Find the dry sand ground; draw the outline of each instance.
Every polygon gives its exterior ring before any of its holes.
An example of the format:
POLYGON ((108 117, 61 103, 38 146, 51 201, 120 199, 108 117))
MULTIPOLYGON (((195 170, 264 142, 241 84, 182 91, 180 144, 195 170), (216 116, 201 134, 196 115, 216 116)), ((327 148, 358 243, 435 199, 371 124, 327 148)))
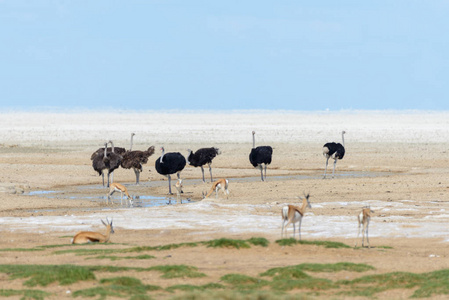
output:
MULTIPOLYGON (((52 255, 52 249, 41 252, 0 252, 0 264, 61 264, 133 266, 146 267, 163 264, 183 264, 195 266, 209 277, 197 279, 162 280, 157 273, 124 273, 141 279, 145 283, 164 287, 180 283, 201 284, 217 281, 225 274, 238 273, 255 276, 270 268, 305 263, 333 263, 342 262, 365 263, 376 267, 369 274, 403 271, 419 273, 449 268, 448 234, 449 202, 448 116, 444 114, 386 114, 380 113, 345 113, 328 116, 336 126, 325 123, 326 114, 270 115, 265 114, 202 116, 203 124, 193 115, 182 116, 173 122, 171 115, 150 114, 139 131, 133 123, 143 119, 141 114, 130 118, 117 114, 118 121, 109 129, 103 126, 97 131, 93 127, 103 124, 102 120, 90 121, 89 115, 79 118, 13 113, 3 115, 0 145, 0 248, 30 248, 42 245, 69 243, 71 235, 83 229, 103 231, 99 218, 114 217, 116 233, 112 237, 112 242, 130 245, 149 246, 214 239, 224 237, 236 238, 265 237, 271 242, 268 248, 256 247, 240 250, 231 249, 187 248, 158 252, 154 260, 89 260, 72 254, 52 255), (137 131, 135 149, 144 149, 152 143, 157 148, 163 144, 168 151, 179 151, 185 154, 187 148, 218 146, 223 152, 213 162, 214 177, 231 178, 229 199, 201 200, 201 193, 211 185, 198 182, 202 171, 189 166, 181 173, 185 180, 185 196, 199 202, 171 206, 142 208, 124 208, 117 205, 106 208, 102 200, 87 200, 82 198, 90 193, 97 198, 107 192, 99 184, 101 179, 91 168, 90 154, 100 146, 105 139, 114 138, 116 146, 128 147, 128 136, 131 131, 137 131), (280 237, 280 209, 286 203, 297 203, 302 192, 310 192, 312 205, 303 222, 303 239, 340 241, 353 246, 357 228, 356 216, 363 205, 370 205, 375 212, 370 226, 371 249, 327 249, 323 247, 302 245, 282 248, 273 242, 280 237), (273 162, 269 167, 267 183, 258 180, 259 173, 249 164, 248 156, 251 146, 251 131, 254 127, 258 133, 256 143, 275 146, 273 162), (347 154, 337 165, 337 178, 322 180, 325 159, 320 152, 324 142, 332 140, 340 143, 340 129, 345 129, 347 154), (29 191, 54 190, 76 196, 51 198, 26 195, 29 191), (173 131, 164 143, 164 134, 159 129, 169 127, 173 131), (94 188, 81 191, 78 186, 90 186, 94 188), (35 124, 23 125, 24 120, 32 120, 35 124), (393 249, 384 249, 380 246, 389 246, 393 249)), ((145 167, 141 176, 142 186, 133 186, 134 172, 120 169, 115 172, 115 181, 125 183, 133 195, 167 195, 167 181, 154 170, 154 161, 159 155, 158 151, 145 167)), ((93 286, 89 281, 67 287, 54 284, 42 289, 56 294, 50 299, 58 299, 67 295, 68 290, 72 291, 93 286)), ((1 288, 22 289, 22 280, 9 280, 7 274, 0 274, 1 288)), ((413 290, 396 290, 380 294, 381 298, 408 298, 413 290)), ((357 275, 346 272, 325 275, 332 280, 350 278, 357 275)), ((99 278, 117 274, 98 274, 99 278)))

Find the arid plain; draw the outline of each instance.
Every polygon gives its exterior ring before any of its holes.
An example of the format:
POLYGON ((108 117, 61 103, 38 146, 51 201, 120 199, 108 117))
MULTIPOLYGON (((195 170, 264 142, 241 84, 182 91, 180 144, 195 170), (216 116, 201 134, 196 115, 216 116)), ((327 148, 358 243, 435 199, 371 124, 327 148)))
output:
MULTIPOLYGON (((223 275, 234 273, 255 277, 271 268, 310 263, 330 264, 344 262, 370 265, 376 268, 362 275, 395 272, 423 273, 449 268, 449 112, 388 112, 344 111, 340 112, 221 112, 217 113, 143 112, 104 113, 94 112, 53 113, 49 112, 5 112, 0 114, 0 248, 13 250, 0 252, 0 264, 60 264, 147 267, 166 264, 194 266, 207 277, 166 279, 153 272, 124 271, 122 275, 136 277, 144 283, 166 288, 175 284, 201 285, 220 282, 223 275), (154 144, 156 152, 142 170, 140 186, 134 184, 134 171, 120 168, 114 172, 114 181, 125 184, 132 195, 140 198, 163 197, 165 202, 169 202, 167 180, 156 172, 154 162, 160 155, 160 147, 187 155, 187 149, 216 146, 223 152, 212 163, 214 178, 228 178, 230 194, 228 200, 221 195, 202 200, 201 194, 211 186, 206 167, 206 183, 201 183, 201 169, 187 166, 181 174, 184 181, 184 204, 128 207, 120 206, 118 193, 113 196, 114 205, 105 205, 107 190, 101 184, 101 178, 92 168, 90 154, 110 139, 117 146, 129 148, 130 132, 136 132, 133 149, 143 150, 154 144), (212 240, 221 238, 244 239, 263 237, 270 241, 268 247, 253 246, 249 249, 194 247, 183 247, 151 253, 156 258, 147 260, 127 259, 118 260, 92 259, 70 253, 56 255, 51 247, 37 252, 19 249, 53 245, 69 246, 71 236, 81 230, 105 231, 100 219, 114 219, 115 234, 110 237, 114 247, 151 246, 212 240), (281 238, 281 208, 286 204, 298 204, 303 193, 310 193, 311 209, 307 210, 302 223, 302 239, 308 241, 331 241, 344 243, 352 247, 335 249, 314 245, 281 246, 275 242, 281 238), (250 165, 248 158, 252 145, 251 130, 256 130, 256 145, 271 145, 274 149, 272 164, 268 168, 266 182, 260 182, 260 173, 250 165), (346 130, 345 140, 346 154, 337 164, 335 178, 323 179, 325 160, 322 154, 322 146, 329 141, 341 142, 341 130, 346 130), (357 232, 357 215, 363 206, 370 206, 374 212, 369 229, 371 248, 353 248, 357 232)), ((56 283, 38 289, 52 293, 47 299, 69 298, 74 291, 97 286, 97 281, 82 281, 68 286, 56 283)), ((310 298, 345 297, 326 291, 312 293, 306 287, 286 291, 287 295, 305 295, 310 298)), ((381 298, 406 299, 415 292, 412 288, 387 290, 375 295, 381 298)), ((23 290, 23 279, 10 279, 7 274, 0 273, 2 289, 23 290)), ((333 281, 361 277, 359 273, 344 271, 315 275, 333 281)), ((147 294, 155 298, 167 298, 184 294, 180 291, 173 293, 159 291, 147 294)), ((96 272, 97 279, 118 276, 107 272, 96 272)), ((444 299, 444 295, 437 294, 432 297, 444 299)), ((110 249, 111 245, 94 247, 110 249)))

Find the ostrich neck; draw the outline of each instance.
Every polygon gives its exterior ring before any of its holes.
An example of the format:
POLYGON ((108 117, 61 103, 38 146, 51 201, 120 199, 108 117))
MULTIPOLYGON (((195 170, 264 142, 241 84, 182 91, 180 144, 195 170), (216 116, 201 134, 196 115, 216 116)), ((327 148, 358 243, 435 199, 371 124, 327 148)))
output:
POLYGON ((111 142, 111 148, 113 154, 114 152, 114 145, 112 141, 111 142))
POLYGON ((190 165, 190 155, 192 154, 192 150, 189 149, 188 152, 187 161, 190 165))
POLYGON ((162 150, 162 153, 160 159, 160 163, 163 163, 163 158, 165 154, 165 150, 162 150))
POLYGON ((342 145, 345 146, 344 137, 344 133, 342 133, 342 145))
POLYGON ((253 134, 253 147, 251 148, 255 148, 255 134, 253 134))
POLYGON ((132 151, 133 143, 133 135, 131 135, 130 146, 129 152, 130 151, 132 151))

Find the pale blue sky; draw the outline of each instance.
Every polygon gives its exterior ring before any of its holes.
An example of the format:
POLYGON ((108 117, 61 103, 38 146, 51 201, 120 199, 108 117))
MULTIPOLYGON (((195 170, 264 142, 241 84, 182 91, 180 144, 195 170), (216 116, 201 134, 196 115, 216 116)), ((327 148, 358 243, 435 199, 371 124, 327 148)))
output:
POLYGON ((130 1, 95 0, 48 1, 0 0, 0 109, 19 108, 24 109, 45 107, 104 109, 114 108, 140 110, 167 109, 281 109, 285 110, 410 109, 449 110, 449 1, 382 0, 378 1, 193 1, 180 0, 130 1))

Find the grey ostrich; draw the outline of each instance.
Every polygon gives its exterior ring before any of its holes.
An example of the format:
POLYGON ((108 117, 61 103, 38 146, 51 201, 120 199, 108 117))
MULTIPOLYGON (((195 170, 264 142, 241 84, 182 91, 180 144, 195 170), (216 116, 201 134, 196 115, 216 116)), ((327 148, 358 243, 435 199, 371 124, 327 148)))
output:
POLYGON ((147 150, 143 151, 136 150, 134 151, 132 150, 133 144, 133 137, 136 133, 131 133, 130 149, 124 153, 121 163, 122 168, 129 169, 133 169, 135 173, 136 179, 136 184, 139 184, 140 177, 140 173, 144 170, 142 165, 147 163, 149 158, 154 152, 154 146, 149 147, 147 150))
POLYGON ((120 166, 121 160, 121 156, 113 152, 113 147, 111 148, 112 152, 108 153, 107 150, 107 144, 109 143, 105 143, 104 148, 103 155, 98 154, 94 157, 92 161, 92 165, 94 169, 98 174, 102 176, 103 182, 103 187, 104 185, 104 173, 107 169, 108 173, 107 178, 107 187, 109 187, 110 183, 110 176, 114 171, 116 169, 120 166))

